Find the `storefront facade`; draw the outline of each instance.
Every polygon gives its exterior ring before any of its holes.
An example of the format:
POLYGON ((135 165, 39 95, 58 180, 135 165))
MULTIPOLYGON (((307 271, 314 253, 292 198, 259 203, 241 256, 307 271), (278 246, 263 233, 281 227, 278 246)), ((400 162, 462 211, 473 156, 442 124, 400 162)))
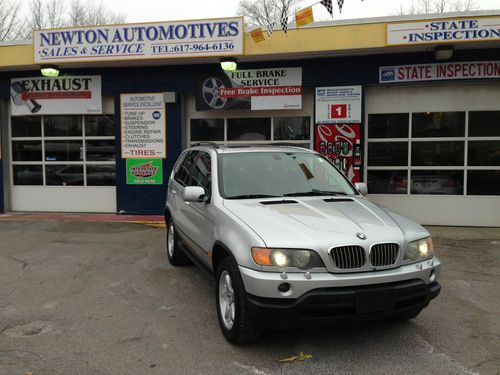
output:
MULTIPOLYGON (((217 58, 190 60, 156 60, 153 66, 143 61, 93 62, 85 65, 58 63, 65 75, 73 77, 99 76, 101 80, 99 113, 79 111, 67 114, 63 108, 49 114, 34 113, 19 115, 13 114, 12 84, 16 80, 40 76, 33 64, 10 62, 0 73, 2 148, 2 181, 0 189, 4 211, 113 212, 140 214, 162 214, 166 183, 174 162, 182 150, 195 143, 205 141, 228 145, 287 143, 318 150, 330 158, 353 181, 367 181, 371 199, 426 224, 453 225, 500 226, 500 48, 493 34, 488 40, 452 41, 405 45, 388 40, 387 31, 398 20, 291 30, 286 38, 276 30, 271 40, 256 44, 245 34, 245 51, 237 57, 239 77, 231 77, 221 71, 217 58), (152 146, 134 156, 134 125, 137 114, 124 113, 124 95, 156 98, 151 94, 163 94, 164 101, 151 113, 165 129, 159 135, 162 146, 151 155, 152 146), (238 94, 238 88, 257 86, 266 91, 269 76, 274 80, 269 87, 289 88, 261 99, 238 94), (317 39, 327 35, 350 35, 350 39, 323 46, 328 51, 320 52, 317 39), (436 61, 435 47, 439 45, 455 45, 453 55, 445 61, 436 61), (217 84, 224 88, 233 87, 218 101, 212 95, 217 84), (380 38, 367 46, 366 34, 378 34, 380 38), (28 69, 11 68, 15 65, 28 65, 28 69), (333 91, 330 102, 324 96, 333 91), (436 78, 435 71, 446 75, 436 78), (316 41, 304 46, 304 40, 316 41)), ((497 20, 496 15, 478 15, 471 18, 497 20)))

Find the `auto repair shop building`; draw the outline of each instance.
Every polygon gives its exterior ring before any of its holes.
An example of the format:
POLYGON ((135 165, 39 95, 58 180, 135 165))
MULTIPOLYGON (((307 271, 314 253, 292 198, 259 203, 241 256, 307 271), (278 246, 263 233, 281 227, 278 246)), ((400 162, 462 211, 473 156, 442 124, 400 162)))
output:
POLYGON ((228 145, 290 143, 323 152, 353 182, 366 181, 370 199, 425 224, 448 225, 500 226, 500 12, 475 12, 467 14, 445 14, 437 16, 374 19, 318 23, 298 29, 275 30, 270 39, 255 43, 250 34, 243 32, 242 18, 169 22, 38 31, 31 42, 0 44, 0 126, 1 132, 0 211, 106 212, 148 214, 162 214, 168 177, 179 153, 193 143, 207 141, 228 145), (237 71, 223 72, 219 62, 231 56, 238 62, 237 71), (41 77, 40 68, 55 64, 61 75, 55 78, 41 77))

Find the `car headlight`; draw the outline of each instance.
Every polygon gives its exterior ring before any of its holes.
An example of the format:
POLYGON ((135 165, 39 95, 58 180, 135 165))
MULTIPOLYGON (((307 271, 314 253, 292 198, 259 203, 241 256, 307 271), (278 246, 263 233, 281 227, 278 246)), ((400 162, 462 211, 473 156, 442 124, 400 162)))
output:
POLYGON ((261 248, 259 247, 252 247, 252 258, 258 265, 276 267, 282 268, 293 267, 305 270, 317 267, 325 267, 323 262, 317 253, 311 250, 291 249, 261 248))
POLYGON ((405 261, 410 262, 415 262, 431 258, 434 254, 434 249, 433 242, 431 236, 423 239, 409 243, 405 255, 405 261))

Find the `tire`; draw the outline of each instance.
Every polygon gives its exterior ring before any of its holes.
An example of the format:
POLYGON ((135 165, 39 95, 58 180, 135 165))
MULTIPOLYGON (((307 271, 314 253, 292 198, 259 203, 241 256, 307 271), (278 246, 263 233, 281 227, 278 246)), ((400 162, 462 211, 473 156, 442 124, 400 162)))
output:
POLYGON ((231 257, 227 257, 222 260, 217 269, 216 288, 216 297, 218 318, 221 330, 226 340, 233 344, 240 344, 249 343, 255 341, 261 337, 263 330, 257 323, 249 317, 248 313, 246 295, 242 279, 235 261, 231 257))
POLYGON ((171 216, 167 222, 167 232, 166 251, 168 260, 171 265, 175 266, 179 266, 189 264, 190 262, 187 256, 181 250, 176 237, 176 231, 171 216))
POLYGON ((197 95, 197 110, 217 110, 224 109, 227 107, 231 100, 230 98, 222 98, 220 95, 220 89, 225 88, 232 88, 232 82, 226 74, 222 73, 220 74, 216 74, 206 78, 200 83, 197 95))

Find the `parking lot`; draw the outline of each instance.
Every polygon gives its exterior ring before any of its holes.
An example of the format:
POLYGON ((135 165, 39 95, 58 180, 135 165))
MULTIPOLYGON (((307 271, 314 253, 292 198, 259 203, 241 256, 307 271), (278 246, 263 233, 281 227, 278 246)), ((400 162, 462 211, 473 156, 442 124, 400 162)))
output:
POLYGON ((232 346, 225 341, 219 330, 215 308, 214 291, 206 276, 192 266, 175 268, 167 264, 165 253, 165 229, 137 224, 41 221, 0 221, 0 374, 226 374, 400 374, 404 373, 469 374, 499 374, 500 367, 500 229, 430 228, 443 264, 441 279, 443 293, 416 319, 408 323, 380 322, 372 324, 267 332, 261 341, 247 346, 232 346), (279 362, 300 353, 312 355, 302 361, 279 362))

